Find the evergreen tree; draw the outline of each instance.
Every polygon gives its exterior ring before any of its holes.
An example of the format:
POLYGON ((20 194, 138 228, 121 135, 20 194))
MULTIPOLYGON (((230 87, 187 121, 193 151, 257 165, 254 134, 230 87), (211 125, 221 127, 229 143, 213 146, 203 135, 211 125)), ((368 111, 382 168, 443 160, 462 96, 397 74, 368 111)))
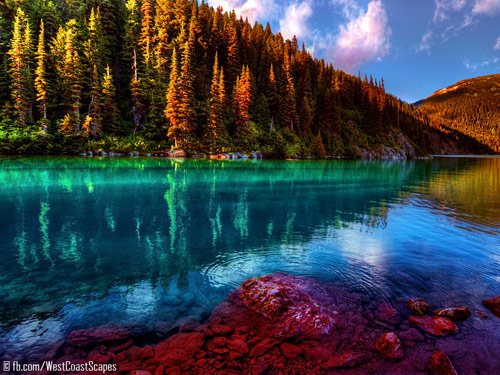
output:
POLYGON ((15 16, 11 47, 7 54, 11 57, 10 66, 10 70, 12 79, 11 94, 16 114, 16 121, 20 126, 24 126, 30 119, 30 110, 31 106, 30 95, 30 83, 29 56, 31 45, 31 40, 28 20, 25 15, 22 9, 18 8, 15 16))
POLYGON ((225 118, 224 114, 225 96, 225 89, 224 74, 222 66, 219 70, 218 55, 216 54, 213 70, 213 77, 211 87, 209 105, 210 103, 210 117, 206 135, 208 146, 211 153, 219 152, 224 136, 224 125, 225 118))
POLYGON ((251 92, 251 75, 248 66, 244 66, 242 70, 241 76, 237 78, 235 89, 233 102, 235 118, 235 134, 237 139, 241 142, 248 138, 250 131, 250 116, 249 111, 252 103, 251 92))
POLYGON ((102 80, 102 117, 103 131, 110 133, 115 132, 117 127, 117 122, 118 110, 116 104, 116 92, 115 87, 113 81, 113 77, 109 66, 107 66, 102 80))
POLYGON ((44 121, 42 127, 43 127, 42 131, 45 133, 47 129, 47 103, 48 99, 47 88, 46 62, 45 41, 45 29, 43 19, 40 23, 40 28, 38 40, 38 45, 36 55, 37 65, 35 73, 35 86, 37 95, 36 99, 39 106, 40 112, 42 117, 44 121))
POLYGON ((175 148, 181 147, 185 136, 185 132, 182 126, 182 120, 180 116, 180 103, 181 99, 180 94, 181 87, 177 55, 177 49, 174 48, 172 56, 171 64, 169 85, 166 98, 167 104, 165 112, 165 115, 169 123, 167 136, 174 141, 175 148))

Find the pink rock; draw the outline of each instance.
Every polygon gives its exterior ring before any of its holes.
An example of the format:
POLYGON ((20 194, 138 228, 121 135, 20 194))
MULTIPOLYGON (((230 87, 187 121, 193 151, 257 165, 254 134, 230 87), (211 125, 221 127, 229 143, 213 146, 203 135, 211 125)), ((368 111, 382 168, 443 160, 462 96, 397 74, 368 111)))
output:
POLYGON ((500 296, 495 296, 497 297, 490 298, 483 301, 482 300, 482 304, 486 307, 496 316, 500 318, 500 296))
POLYGON ((430 308, 428 304, 424 299, 420 298, 415 298, 417 299, 411 299, 407 301, 407 305, 410 310, 411 311, 416 315, 422 316, 423 315, 427 314, 430 310, 430 308))
POLYGON ((429 368, 432 375, 457 375, 456 371, 448 356, 442 351, 438 350, 438 351, 433 352, 429 360, 429 368))
POLYGON ((434 315, 439 316, 446 317, 454 321, 461 321, 465 320, 469 318, 471 314, 469 310, 466 306, 458 306, 460 307, 445 308, 434 311, 434 315))
POLYGON ((275 322, 276 330, 283 335, 289 335, 300 334, 304 336, 315 337, 330 333, 334 326, 335 322, 333 311, 326 306, 321 299, 321 285, 297 276, 278 274, 274 274, 257 278, 250 279, 243 284, 239 291, 239 296, 244 305, 275 322))
POLYGON ((457 331, 457 327, 453 321, 448 318, 435 316, 427 317, 414 316, 410 316, 409 321, 410 323, 418 326, 426 332, 432 335, 437 336, 444 336, 458 332, 457 331))
POLYGON ((404 352, 399 339, 397 335, 393 332, 389 332, 384 334, 377 339, 372 348, 379 353, 383 357, 390 360, 398 360, 404 357, 404 352))

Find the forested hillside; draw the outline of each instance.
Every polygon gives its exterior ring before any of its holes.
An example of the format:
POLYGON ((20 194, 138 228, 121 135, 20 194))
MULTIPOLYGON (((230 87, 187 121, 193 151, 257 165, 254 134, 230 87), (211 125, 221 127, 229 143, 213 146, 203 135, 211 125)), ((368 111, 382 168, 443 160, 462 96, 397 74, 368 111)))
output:
POLYGON ((432 153, 463 152, 483 152, 488 150, 454 130, 433 128, 425 115, 413 106, 385 93, 383 79, 350 76, 322 60, 315 59, 295 40, 284 40, 280 33, 273 34, 269 25, 251 24, 235 15, 192 0, 5 0, 0 5, 0 153, 73 153, 86 150, 147 151, 177 147, 192 153, 213 153, 257 150, 270 157, 341 155, 351 157, 417 156, 432 153))
POLYGON ((500 152, 500 73, 461 81, 436 92, 428 98, 418 103, 419 107, 428 114, 432 122, 457 130, 488 146, 497 153, 500 152))

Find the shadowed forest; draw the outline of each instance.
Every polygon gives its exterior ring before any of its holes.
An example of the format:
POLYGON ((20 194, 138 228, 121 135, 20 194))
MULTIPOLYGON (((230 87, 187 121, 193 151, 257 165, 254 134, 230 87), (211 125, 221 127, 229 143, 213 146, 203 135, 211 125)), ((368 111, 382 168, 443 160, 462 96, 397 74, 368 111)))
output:
POLYGON ((295 38, 285 41, 280 33, 274 34, 269 25, 251 24, 231 13, 191 0, 94 0, 90 1, 46 0, 21 1, 7 0, 0 5, 0 154, 68 154, 91 150, 151 152, 179 147, 191 154, 209 154, 258 151, 268 157, 318 157, 333 156, 377 158, 394 154, 402 158, 439 153, 486 152, 492 151, 457 130, 432 125, 427 116, 417 108, 386 93, 383 79, 350 75, 321 60, 315 59, 295 38))

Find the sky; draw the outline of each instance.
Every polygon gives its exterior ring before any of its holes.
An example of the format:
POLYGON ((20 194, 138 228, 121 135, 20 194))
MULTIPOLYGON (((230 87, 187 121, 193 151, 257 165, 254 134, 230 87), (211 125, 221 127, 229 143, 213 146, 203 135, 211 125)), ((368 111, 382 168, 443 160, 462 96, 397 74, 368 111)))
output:
POLYGON ((297 37, 315 57, 321 58, 350 73, 372 74, 375 79, 384 78, 386 90, 406 101, 412 103, 460 80, 487 74, 500 73, 500 0, 260 0, 207 0, 214 7, 221 6, 226 10, 234 10, 239 15, 251 22, 270 23, 273 31, 282 33, 285 38, 297 37))

